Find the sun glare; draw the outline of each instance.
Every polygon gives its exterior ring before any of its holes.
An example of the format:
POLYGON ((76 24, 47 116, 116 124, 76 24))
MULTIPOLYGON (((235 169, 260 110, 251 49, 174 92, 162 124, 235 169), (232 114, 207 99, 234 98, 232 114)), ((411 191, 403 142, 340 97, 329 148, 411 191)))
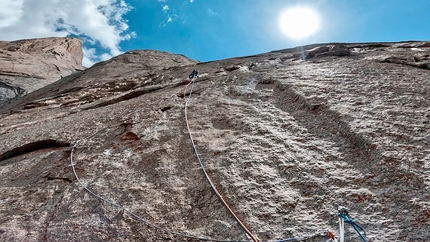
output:
POLYGON ((318 30, 319 24, 319 19, 316 13, 310 9, 301 7, 292 8, 287 10, 281 15, 280 22, 280 26, 283 33, 290 38, 295 39, 301 39, 309 36, 313 34, 318 30))

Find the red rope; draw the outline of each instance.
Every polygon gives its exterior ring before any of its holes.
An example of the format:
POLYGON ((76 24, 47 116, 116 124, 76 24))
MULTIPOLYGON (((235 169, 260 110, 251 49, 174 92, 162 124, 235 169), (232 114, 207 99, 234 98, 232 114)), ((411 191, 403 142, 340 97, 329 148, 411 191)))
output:
MULTIPOLYGON (((191 142, 193 146, 193 148, 199 161, 201 167, 206 178, 215 194, 220 200, 221 202, 228 210, 235 219, 248 235, 252 238, 254 242, 258 242, 258 240, 252 233, 239 218, 227 203, 218 191, 207 173, 199 156, 196 148, 190 127, 187 114, 188 102, 186 98, 186 92, 190 84, 194 84, 194 79, 193 77, 189 84, 185 87, 184 92, 184 96, 185 104, 184 111, 186 124, 191 142)), ((192 87, 189 94, 189 98, 191 97, 192 91, 192 87)))

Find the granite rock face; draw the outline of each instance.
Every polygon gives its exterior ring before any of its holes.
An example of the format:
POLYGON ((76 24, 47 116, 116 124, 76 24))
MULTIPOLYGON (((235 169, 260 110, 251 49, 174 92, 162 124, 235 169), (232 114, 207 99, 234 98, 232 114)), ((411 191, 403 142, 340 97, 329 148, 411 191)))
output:
MULTIPOLYGON (((260 241, 271 241, 314 234, 330 228, 338 237, 338 206, 347 206, 351 217, 366 230, 366 237, 372 241, 430 241, 430 71, 425 65, 429 62, 430 46, 428 42, 406 42, 402 43, 380 43, 312 45, 251 56, 204 63, 198 63, 183 56, 153 51, 133 51, 73 74, 27 95, 5 107, 0 116, 0 241, 199 241, 153 228, 125 211, 93 196, 82 187, 72 171, 71 158, 80 181, 99 196, 119 204, 145 221, 167 229, 193 236, 221 240, 250 240, 215 196, 204 177, 188 136, 184 115, 184 101, 189 100, 188 118, 198 152, 212 180, 231 207, 260 241), (201 74, 194 83, 191 98, 188 76, 194 68, 201 74)), ((346 224, 346 241, 361 241, 352 227, 346 224)), ((307 241, 327 241, 328 237, 317 236, 307 241)))
POLYGON ((39 39, 30 39, 14 41, 0 41, 0 108, 12 100, 45 86, 77 71, 83 70, 82 61, 83 56, 81 40, 74 38, 41 38, 39 39))

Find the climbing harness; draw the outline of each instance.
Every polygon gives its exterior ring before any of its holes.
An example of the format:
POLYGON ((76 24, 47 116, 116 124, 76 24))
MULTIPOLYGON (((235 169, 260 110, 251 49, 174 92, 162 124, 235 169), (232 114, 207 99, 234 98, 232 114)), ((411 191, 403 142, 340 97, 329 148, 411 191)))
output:
POLYGON ((361 238, 363 242, 367 242, 366 238, 359 232, 362 231, 365 235, 365 230, 360 226, 352 219, 350 217, 346 208, 342 206, 339 206, 338 210, 339 222, 339 226, 340 234, 339 238, 340 242, 344 242, 344 223, 347 223, 351 225, 360 237, 361 238))

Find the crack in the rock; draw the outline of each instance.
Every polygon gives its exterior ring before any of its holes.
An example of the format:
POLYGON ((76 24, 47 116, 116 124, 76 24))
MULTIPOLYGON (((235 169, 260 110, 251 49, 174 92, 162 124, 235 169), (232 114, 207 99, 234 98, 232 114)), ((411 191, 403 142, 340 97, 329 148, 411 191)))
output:
POLYGON ((72 180, 68 178, 58 177, 49 177, 48 175, 47 180, 61 180, 65 182, 71 183, 72 181, 72 180))
POLYGON ((154 86, 147 88, 135 91, 133 91, 118 97, 102 102, 99 103, 89 107, 84 108, 83 110, 88 110, 106 106, 111 105, 117 103, 135 98, 145 94, 153 92, 158 90, 163 89, 163 88, 164 87, 156 85, 158 86, 154 86))
POLYGON ((381 61, 380 62, 380 63, 384 63, 397 64, 402 65, 409 66, 417 68, 426 70, 430 70, 430 63, 422 62, 413 63, 403 59, 393 58, 388 58, 381 61))
MULTIPOLYGON (((181 86, 186 85, 191 81, 188 80, 184 80, 186 81, 181 81, 176 83, 164 85, 156 85, 133 91, 130 92, 115 98, 105 101, 99 103, 88 107, 82 109, 84 110, 89 110, 114 104, 142 96, 142 95, 154 92, 164 89, 172 88, 181 86)), ((205 81, 210 79, 208 78, 200 78, 195 80, 195 83, 205 81)), ((192 92, 196 94, 198 92, 192 92)))
POLYGON ((50 225, 54 218, 54 217, 58 211, 58 207, 62 202, 62 201, 64 198, 64 190, 63 193, 62 192, 58 202, 56 203, 55 204, 51 214, 47 219, 47 220, 43 229, 42 241, 48 241, 48 229, 50 225))
POLYGON ((29 78, 44 79, 43 77, 35 75, 31 75, 26 73, 21 73, 17 72, 7 71, 2 70, 1 72, 0 70, 0 75, 15 77, 22 77, 29 78))
POLYGON ((0 156, 0 161, 3 161, 7 159, 21 155, 32 152, 40 150, 47 149, 57 148, 70 146, 70 143, 51 139, 45 139, 47 140, 42 140, 29 143, 11 150, 7 151, 1 155, 0 156))
POLYGON ((173 107, 168 106, 164 107, 161 109, 159 109, 163 112, 164 112, 169 110, 173 107))

